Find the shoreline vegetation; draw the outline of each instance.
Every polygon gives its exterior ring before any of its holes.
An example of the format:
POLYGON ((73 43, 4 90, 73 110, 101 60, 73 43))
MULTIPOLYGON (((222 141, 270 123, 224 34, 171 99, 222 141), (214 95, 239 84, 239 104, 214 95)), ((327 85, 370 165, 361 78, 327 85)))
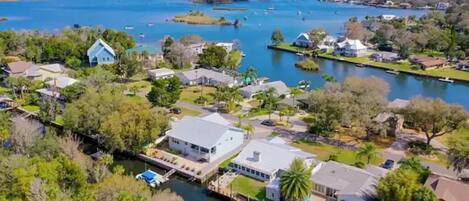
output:
POLYGON ((304 70, 311 71, 318 71, 320 70, 320 66, 313 60, 309 58, 305 58, 307 59, 304 59, 295 63, 295 66, 304 70))
POLYGON ((233 25, 233 23, 223 17, 217 18, 212 17, 204 14, 203 12, 197 11, 191 11, 185 15, 181 15, 173 17, 173 21, 179 23, 195 24, 206 25, 233 25))
POLYGON ((0 22, 4 22, 9 20, 8 19, 7 17, 0 17, 0 22))
MULTIPOLYGON (((376 62, 371 60, 367 57, 353 57, 335 56, 330 53, 322 53, 318 54, 319 59, 320 58, 339 61, 346 62, 354 64, 361 64, 366 67, 370 67, 377 68, 385 70, 390 70, 403 73, 419 76, 429 77, 438 79, 447 77, 454 80, 464 82, 469 82, 469 72, 462 71, 450 68, 423 70, 413 67, 413 65, 407 62, 397 63, 390 63, 376 62)), ((307 50, 303 48, 299 48, 288 43, 283 43, 278 45, 268 45, 268 49, 272 49, 294 53, 301 53, 307 55, 311 55, 312 50, 307 50)))

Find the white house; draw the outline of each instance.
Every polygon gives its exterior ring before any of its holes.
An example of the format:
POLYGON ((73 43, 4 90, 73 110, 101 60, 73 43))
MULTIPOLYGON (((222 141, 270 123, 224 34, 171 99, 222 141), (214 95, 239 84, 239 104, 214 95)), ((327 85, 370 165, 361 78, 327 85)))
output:
POLYGON ((336 44, 336 45, 334 54, 341 55, 349 57, 361 57, 366 55, 367 53, 367 48, 366 46, 362 44, 360 40, 355 40, 348 39, 336 44))
POLYGON ((174 76, 175 72, 173 70, 165 68, 162 68, 158 69, 154 69, 148 70, 148 75, 151 80, 165 79, 174 76))
POLYGON ((284 82, 280 81, 272 81, 274 82, 269 82, 257 85, 249 85, 244 87, 240 89, 241 95, 246 98, 251 98, 260 93, 268 90, 271 88, 275 88, 275 93, 279 96, 283 95, 287 97, 289 96, 290 92, 289 88, 287 86, 284 82))
POLYGON ((226 155, 231 153, 240 147, 243 143, 245 134, 243 130, 238 128, 232 127, 229 122, 222 117, 218 113, 214 113, 203 118, 197 117, 187 116, 173 124, 171 129, 165 134, 167 135, 170 149, 180 152, 183 155, 196 161, 203 161, 212 162, 226 155))
POLYGON ((387 170, 376 166, 369 166, 365 169, 362 169, 332 161, 324 162, 317 165, 313 170, 311 179, 314 185, 312 192, 315 194, 325 198, 328 200, 347 201, 363 201, 372 200, 376 197, 376 192, 375 188, 380 177, 384 176, 387 172, 387 170))
POLYGON ((198 68, 200 69, 195 69, 187 71, 186 71, 176 74, 184 85, 194 85, 201 84, 213 86, 228 86, 230 87, 235 86, 239 84, 238 80, 233 77, 233 76, 226 74, 223 72, 218 72, 216 71, 203 68, 198 68))
POLYGON ((89 63, 92 67, 94 65, 105 64, 113 64, 115 61, 117 56, 113 49, 105 42, 101 39, 98 39, 87 51, 87 55, 89 59, 89 63))
POLYGON ((315 155, 300 150, 300 149, 287 145, 282 139, 277 137, 270 140, 260 139, 256 139, 249 142, 243 149, 236 158, 232 160, 230 167, 239 173, 263 181, 271 181, 278 175, 279 171, 288 169, 292 161, 296 158, 300 158, 305 160, 305 164, 309 166, 315 162, 315 155))
POLYGON ((309 34, 307 33, 300 33, 297 37, 295 41, 294 40, 294 45, 300 47, 311 47, 313 45, 311 39, 310 41, 309 34))
POLYGON ((219 42, 214 45, 222 47, 226 50, 227 54, 228 53, 232 51, 234 46, 234 43, 220 42, 219 42))

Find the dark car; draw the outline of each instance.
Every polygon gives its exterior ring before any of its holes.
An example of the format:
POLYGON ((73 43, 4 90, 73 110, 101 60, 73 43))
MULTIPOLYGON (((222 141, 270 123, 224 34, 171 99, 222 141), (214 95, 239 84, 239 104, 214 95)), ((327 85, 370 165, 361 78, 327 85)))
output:
POLYGON ((171 108, 170 111, 171 113, 176 114, 181 114, 182 110, 179 108, 171 108))
POLYGON ((264 120, 260 123, 263 125, 272 127, 276 125, 275 124, 272 120, 264 120))
POLYGON ((393 168, 394 167, 394 163, 396 163, 392 160, 389 159, 385 161, 382 167, 386 169, 390 169, 389 170, 393 168))

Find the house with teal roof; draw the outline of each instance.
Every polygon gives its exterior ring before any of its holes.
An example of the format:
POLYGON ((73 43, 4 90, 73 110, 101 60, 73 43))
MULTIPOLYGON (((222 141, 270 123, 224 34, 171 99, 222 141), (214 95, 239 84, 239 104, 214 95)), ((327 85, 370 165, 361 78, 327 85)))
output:
POLYGON ((112 48, 105 42, 101 39, 99 39, 88 49, 87 54, 89 61, 90 66, 92 66, 102 64, 111 64, 115 63, 116 59, 116 54, 112 48))

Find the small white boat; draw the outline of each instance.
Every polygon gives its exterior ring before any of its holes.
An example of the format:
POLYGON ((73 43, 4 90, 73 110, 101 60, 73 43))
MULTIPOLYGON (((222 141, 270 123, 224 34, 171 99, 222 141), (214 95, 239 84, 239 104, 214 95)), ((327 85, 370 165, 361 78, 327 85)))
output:
POLYGON ((156 24, 152 23, 148 23, 147 25, 148 27, 152 27, 156 24))
POLYGON ((454 80, 452 80, 447 77, 438 79, 440 81, 450 83, 454 83, 454 80))
POLYGON ((142 173, 137 175, 135 178, 139 180, 145 181, 148 185, 154 188, 157 186, 158 186, 162 183, 156 179, 158 178, 156 177, 162 177, 159 174, 151 170, 146 170, 146 171, 142 173))
POLYGON ((387 70, 386 73, 397 75, 400 73, 397 71, 387 70))
POLYGON ((246 57, 246 54, 245 53, 241 53, 242 58, 243 57, 246 57))
POLYGON ((268 8, 266 9, 268 10, 274 10, 274 7, 270 7, 268 8))
POLYGON ((358 63, 354 65, 357 67, 364 67, 365 65, 361 63, 358 63))
POLYGON ((296 53, 297 56, 304 56, 304 54, 302 53, 296 53))
POLYGON ((127 30, 132 30, 135 28, 132 26, 125 26, 124 29, 127 30))
POLYGON ((139 36, 141 38, 145 38, 145 35, 142 33, 140 33, 139 36))

